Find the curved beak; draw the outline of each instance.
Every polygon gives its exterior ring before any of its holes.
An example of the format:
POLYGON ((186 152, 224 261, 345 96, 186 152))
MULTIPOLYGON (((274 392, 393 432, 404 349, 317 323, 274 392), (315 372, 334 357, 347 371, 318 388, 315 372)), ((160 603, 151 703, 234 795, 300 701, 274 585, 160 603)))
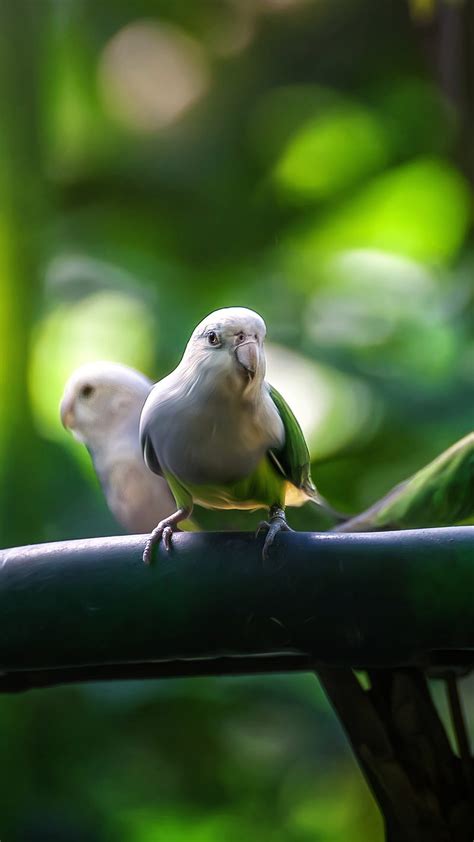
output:
POLYGON ((259 347, 257 341, 253 339, 249 339, 239 344, 235 350, 236 356, 239 363, 252 378, 257 371, 259 360, 259 347))
POLYGON ((71 429, 74 424, 73 399, 69 396, 65 395, 62 400, 60 404, 60 415, 61 421, 63 425, 66 429, 71 429))

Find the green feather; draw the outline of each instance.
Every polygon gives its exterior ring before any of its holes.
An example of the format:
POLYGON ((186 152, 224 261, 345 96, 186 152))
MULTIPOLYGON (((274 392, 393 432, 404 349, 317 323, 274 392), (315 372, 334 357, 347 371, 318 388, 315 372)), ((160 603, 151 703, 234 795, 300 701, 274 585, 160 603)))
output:
POLYGON ((276 504, 284 506, 286 491, 286 480, 277 469, 272 461, 266 456, 261 461, 255 470, 247 477, 231 483, 213 484, 184 484, 171 474, 165 472, 165 477, 169 484, 176 501, 178 507, 189 507, 194 502, 206 508, 225 509, 241 509, 254 510, 260 508, 266 508, 276 504))
MULTIPOLYGON (((346 520, 346 516, 333 509, 317 489, 311 476, 310 454, 301 428, 296 418, 285 400, 275 388, 270 385, 270 394, 283 422, 285 433, 285 441, 283 447, 278 450, 270 451, 269 455, 278 463, 286 479, 326 513, 332 519, 340 522, 346 520)), ((301 504, 305 499, 302 494, 302 499, 296 505, 301 504)))
POLYGON ((310 454, 301 428, 292 411, 282 396, 274 387, 270 386, 270 395, 278 411, 284 426, 285 434, 285 442, 281 449, 271 449, 270 453, 285 478, 297 488, 306 491, 311 498, 316 492, 310 473, 310 454))

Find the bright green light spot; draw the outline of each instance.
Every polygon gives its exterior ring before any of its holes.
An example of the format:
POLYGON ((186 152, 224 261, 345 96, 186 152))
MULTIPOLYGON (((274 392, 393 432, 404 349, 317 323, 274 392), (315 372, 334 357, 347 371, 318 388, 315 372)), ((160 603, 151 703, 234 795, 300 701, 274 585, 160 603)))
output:
POLYGON ((460 174, 445 161, 433 159, 420 159, 390 172, 376 179, 354 199, 346 202, 322 221, 318 219, 306 232, 297 238, 296 247, 307 267, 314 266, 317 257, 345 249, 374 248, 428 262, 447 262, 457 253, 464 239, 469 222, 471 201, 468 186, 460 174))
POLYGON ((289 195, 307 199, 316 198, 324 199, 343 189, 351 186, 357 181, 384 166, 387 161, 387 145, 384 131, 375 117, 366 110, 354 104, 344 104, 311 119, 293 136, 275 168, 274 177, 278 185, 289 195))
MULTIPOLYGON (((34 339, 30 369, 30 391, 33 409, 38 426, 43 434, 51 438, 60 438, 64 443, 65 437, 59 419, 58 408, 65 383, 75 368, 87 362, 101 359, 122 362, 147 372, 152 369, 152 355, 156 325, 145 303, 130 295, 113 291, 108 291, 91 295, 77 302, 62 304, 54 310, 40 323, 34 339)), ((75 451, 83 449, 75 447, 75 451)))

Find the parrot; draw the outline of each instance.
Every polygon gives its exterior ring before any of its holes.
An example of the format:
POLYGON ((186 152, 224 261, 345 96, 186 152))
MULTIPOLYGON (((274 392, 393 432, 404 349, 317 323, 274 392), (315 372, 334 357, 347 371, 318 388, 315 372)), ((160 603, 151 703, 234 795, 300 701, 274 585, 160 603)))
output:
POLYGON ((301 505, 309 499, 329 512, 336 521, 341 519, 318 492, 311 478, 309 451, 299 424, 285 400, 265 379, 265 322, 259 314, 244 307, 227 307, 210 313, 195 327, 178 367, 153 387, 146 400, 140 417, 140 440, 145 462, 152 472, 165 478, 176 500, 176 511, 160 521, 150 534, 143 553, 144 563, 151 563, 154 546, 162 540, 166 550, 170 550, 172 534, 180 522, 191 515, 194 503, 213 509, 269 509, 269 520, 261 523, 256 533, 266 532, 262 558, 267 558, 275 536, 282 530, 289 530, 285 513, 285 505, 301 505))
POLYGON ((151 473, 144 463, 139 442, 139 421, 141 410, 153 383, 141 373, 127 366, 111 362, 96 362, 86 364, 77 369, 67 381, 60 405, 60 417, 65 428, 70 430, 78 441, 82 442, 88 449, 110 510, 120 524, 130 533, 149 533, 158 520, 169 516, 176 510, 174 499, 164 478, 151 473))

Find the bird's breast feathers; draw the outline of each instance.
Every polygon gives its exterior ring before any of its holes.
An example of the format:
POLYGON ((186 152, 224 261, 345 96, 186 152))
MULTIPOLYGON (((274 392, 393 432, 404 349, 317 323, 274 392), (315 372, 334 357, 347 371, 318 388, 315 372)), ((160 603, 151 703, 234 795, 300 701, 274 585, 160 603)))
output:
POLYGON ((242 402, 222 401, 217 394, 209 396, 207 400, 197 400, 194 392, 169 397, 165 395, 158 395, 145 422, 145 432, 151 441, 162 470, 170 473, 188 486, 233 484, 250 476, 257 468, 269 449, 281 447, 284 441, 284 428, 279 414, 265 386, 258 402, 242 402))

